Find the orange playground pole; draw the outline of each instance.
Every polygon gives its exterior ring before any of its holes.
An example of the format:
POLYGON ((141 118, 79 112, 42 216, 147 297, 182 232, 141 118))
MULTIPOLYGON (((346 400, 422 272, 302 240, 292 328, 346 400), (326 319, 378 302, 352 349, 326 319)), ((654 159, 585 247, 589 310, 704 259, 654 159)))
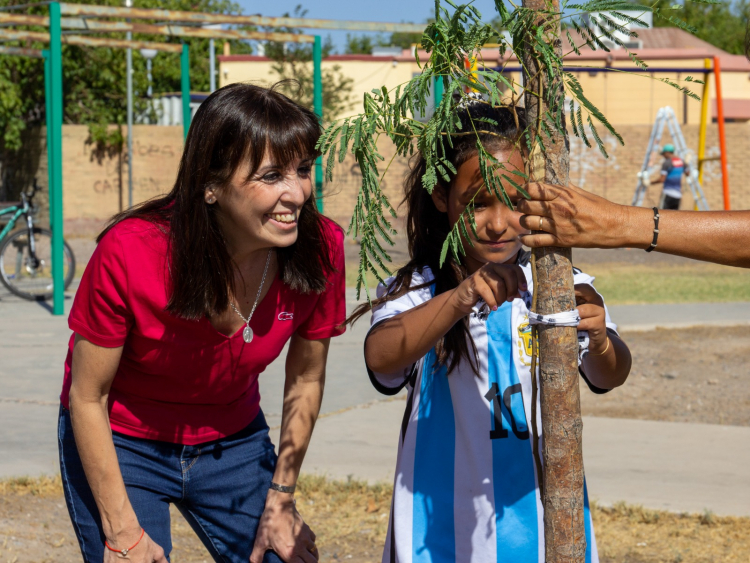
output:
POLYGON ((721 90, 721 70, 719 56, 714 56, 714 74, 716 85, 717 118, 720 148, 720 156, 722 175, 724 210, 730 210, 730 199, 726 144, 725 127, 723 101, 721 90))
POLYGON ((698 181, 702 186, 704 181, 705 155, 707 131, 707 125, 709 121, 710 101, 710 95, 709 80, 712 67, 712 61, 708 58, 704 60, 704 66, 707 70, 704 76, 703 92, 701 102, 701 113, 699 131, 698 156, 698 181))

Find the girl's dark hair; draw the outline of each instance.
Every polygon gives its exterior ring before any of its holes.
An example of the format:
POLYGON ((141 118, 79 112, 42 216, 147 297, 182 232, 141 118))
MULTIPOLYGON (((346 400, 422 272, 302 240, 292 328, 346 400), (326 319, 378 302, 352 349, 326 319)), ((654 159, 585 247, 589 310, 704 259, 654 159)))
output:
MULTIPOLYGON (((219 226, 216 206, 205 204, 204 193, 208 187, 220 190, 228 185, 235 172, 246 159, 250 163, 249 179, 260 166, 267 151, 280 166, 298 158, 314 158, 318 156, 315 146, 322 130, 315 114, 276 91, 253 85, 236 83, 217 90, 202 103, 191 124, 174 186, 169 194, 145 202, 113 217, 98 238, 97 243, 113 227, 126 219, 139 218, 167 228, 169 240, 169 264, 171 293, 166 310, 180 317, 194 319, 221 313, 229 307, 229 295, 234 291, 234 264, 228 253, 225 238, 219 226)), ((292 289, 303 293, 322 292, 326 286, 326 275, 333 270, 329 242, 322 227, 323 220, 312 197, 302 206, 298 221, 298 237, 294 245, 277 249, 281 279, 292 289)))
MULTIPOLYGON (((433 282, 411 287, 413 274, 428 266, 434 275, 435 295, 454 289, 467 277, 466 268, 449 253, 441 268, 440 257, 443 244, 451 229, 447 215, 436 208, 431 196, 423 186, 422 179, 426 171, 426 162, 419 152, 413 159, 410 172, 405 181, 405 196, 403 202, 407 204, 407 216, 406 227, 410 261, 397 272, 385 296, 359 307, 347 321, 353 322, 376 305, 395 299, 412 290, 431 286, 433 282)), ((490 153, 523 143, 526 124, 524 108, 494 107, 482 101, 472 101, 457 113, 462 125, 462 132, 471 131, 474 126, 479 132, 478 137, 482 144, 490 153)), ((477 352, 469 331, 468 316, 454 325, 436 345, 438 362, 447 366, 448 373, 453 372, 463 357, 468 360, 473 369, 477 372, 476 358, 477 352)), ((476 135, 457 135, 452 138, 452 148, 446 143, 446 157, 457 170, 464 163, 477 154, 476 135)), ((450 182, 446 183, 439 177, 438 189, 450 189, 455 175, 451 175, 450 182)))

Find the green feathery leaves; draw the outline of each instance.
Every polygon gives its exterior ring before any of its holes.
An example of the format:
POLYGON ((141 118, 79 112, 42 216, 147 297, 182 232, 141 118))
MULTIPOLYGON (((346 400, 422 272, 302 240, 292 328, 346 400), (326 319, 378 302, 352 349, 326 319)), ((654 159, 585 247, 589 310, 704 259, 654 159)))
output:
MULTIPOLYGON (((408 157, 418 149, 427 165, 421 183, 430 194, 440 182, 449 183, 457 171, 445 156, 456 135, 475 135, 479 166, 485 189, 511 208, 512 202, 506 190, 512 188, 526 198, 527 171, 518 171, 486 150, 478 138, 496 122, 486 117, 461 124, 457 114, 467 103, 482 103, 513 108, 528 90, 501 72, 511 53, 519 61, 533 61, 529 68, 537 68, 549 86, 543 93, 544 110, 536 131, 530 126, 522 133, 526 146, 538 148, 546 155, 546 144, 556 131, 567 136, 566 106, 572 132, 590 148, 593 141, 604 156, 608 157, 604 141, 598 131, 600 125, 623 145, 623 140, 601 111, 588 99, 575 75, 564 71, 563 56, 558 55, 553 45, 560 38, 551 33, 557 23, 567 20, 563 31, 573 53, 580 56, 582 48, 609 51, 614 47, 622 48, 640 71, 648 67, 621 39, 638 36, 626 27, 631 24, 646 27, 641 17, 649 11, 687 31, 690 27, 654 6, 641 6, 625 0, 593 0, 562 5, 559 13, 548 9, 536 11, 513 4, 512 10, 501 0, 495 0, 497 15, 492 24, 484 23, 480 12, 471 4, 455 4, 452 0, 436 1, 435 21, 426 26, 420 45, 428 59, 420 60, 418 49, 415 55, 421 73, 390 91, 384 87, 364 94, 362 113, 330 124, 316 146, 326 158, 325 179, 331 182, 334 166, 352 153, 363 177, 347 233, 359 238, 361 247, 357 286, 359 299, 362 286, 370 298, 366 280, 370 272, 382 281, 391 259, 385 247, 393 244, 395 209, 382 190, 382 181, 390 163, 381 171, 379 167, 384 160, 378 149, 378 140, 386 136, 395 145, 397 157, 408 157), (503 39, 500 44, 501 68, 493 68, 482 60, 482 46, 498 40, 499 30, 508 31, 511 40, 503 39), (442 83, 444 96, 429 116, 433 100, 433 87, 437 81, 442 83), (479 61, 479 69, 474 72, 466 68, 465 60, 479 61), (553 22, 552 28, 538 25, 540 18, 553 22)), ((460 262, 466 244, 471 245, 476 233, 472 199, 446 238, 441 253, 441 263, 450 258, 460 262)), ((696 99, 690 89, 662 77, 661 81, 696 99)), ((522 151, 520 139, 512 139, 517 150, 522 151)), ((686 82, 702 83, 689 76, 686 82)))

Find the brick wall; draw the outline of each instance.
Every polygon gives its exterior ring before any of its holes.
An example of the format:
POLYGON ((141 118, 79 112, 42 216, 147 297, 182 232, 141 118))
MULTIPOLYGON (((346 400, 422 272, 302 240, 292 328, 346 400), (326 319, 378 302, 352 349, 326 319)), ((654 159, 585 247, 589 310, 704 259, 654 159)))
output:
MULTIPOLYGON (((324 185, 324 212, 344 227, 348 227, 356 202, 362 178, 358 165, 352 155, 348 154, 343 163, 336 162, 334 170, 333 181, 324 185)), ((386 158, 379 165, 382 180, 381 186, 392 205, 401 217, 403 210, 397 208, 403 198, 403 182, 409 171, 409 164, 406 158, 399 157, 393 158, 395 151, 389 139, 382 137, 378 140, 378 151, 386 158)))
MULTIPOLYGON (((98 153, 88 140, 88 127, 71 125, 63 128, 63 167, 64 189, 63 205, 66 229, 71 235, 97 232, 108 218, 128 206, 127 147, 120 153, 98 153)), ((160 127, 141 125, 133 128, 133 201, 137 203, 169 191, 173 185, 182 150, 183 138, 183 127, 160 127)))
MULTIPOLYGON (((127 147, 121 151, 98 151, 90 141, 88 127, 80 125, 63 125, 63 207, 66 237, 89 237, 98 233, 110 217, 128 206, 127 147)), ((136 125, 133 132, 133 201, 137 203, 167 192, 172 188, 178 167, 183 145, 183 130, 181 126, 171 127, 136 125)), ((27 187, 35 176, 43 189, 36 200, 40 205, 39 223, 48 225, 48 204, 47 200, 48 178, 45 128, 41 128, 32 138, 36 141, 25 148, 23 154, 33 165, 16 186, 14 192, 5 197, 17 199, 19 190, 27 187)), ((23 170, 29 169, 28 164, 24 163, 23 170)))
MULTIPOLYGON (((103 154, 97 152, 88 140, 88 130, 86 126, 65 125, 63 131, 64 214, 66 236, 90 236, 98 232, 110 216, 127 206, 127 153, 103 154)), ((610 156, 607 160, 595 149, 586 149, 581 141, 571 138, 571 181, 587 190, 620 203, 631 203, 650 132, 650 126, 617 126, 626 141, 625 147, 621 146, 610 136, 603 138, 610 156)), ((176 175, 182 148, 182 127, 134 126, 134 203, 170 191, 176 175)), ((750 124, 728 123, 726 127, 732 209, 750 209, 750 124)), ((346 227, 351 217, 362 177, 353 158, 350 154, 343 163, 336 165, 333 181, 324 186, 325 213, 346 227)), ((378 144, 385 159, 381 166, 383 172, 390 161, 391 165, 383 177, 383 188, 394 206, 400 204, 408 162, 402 158, 391 159, 394 151, 387 139, 381 139, 378 144)), ((38 178, 45 191, 48 183, 44 129, 32 136, 36 149, 27 151, 31 170, 25 176, 38 178)), ((718 160, 706 163, 704 190, 711 209, 723 208, 720 166, 718 160)), ((707 155, 719 155, 717 125, 711 125, 708 132, 707 155)), ((698 126, 684 126, 683 130, 688 146, 697 148, 698 126)), ((652 186, 644 203, 652 206, 658 202, 660 186, 652 186)), ((683 208, 693 208, 688 193, 683 199, 683 208)), ((46 193, 42 193, 42 217, 46 216, 46 193)), ((665 133, 664 143, 669 142, 669 134, 665 133)))
MULTIPOLYGON (((646 126, 618 126, 617 130, 625 139, 625 146, 621 146, 610 134, 603 139, 611 158, 606 159, 596 150, 586 148, 580 139, 571 138, 571 181, 587 190, 617 202, 629 204, 632 200, 637 182, 636 174, 642 166, 651 128, 646 126)), ((728 123, 726 127, 726 135, 731 205, 733 209, 750 209, 750 184, 747 179, 750 172, 750 124, 728 123)), ((705 162, 703 189, 711 210, 723 209, 723 197, 720 161, 705 162)), ((712 157, 719 155, 718 128, 715 124, 708 127, 706 155, 712 157)), ((697 152, 699 126, 683 126, 682 131, 688 146, 697 152)), ((658 204, 661 188, 657 185, 649 188, 644 204, 650 206, 658 204)), ((686 185, 683 185, 682 209, 693 209, 693 201, 686 185)), ((673 141, 666 130, 661 144, 673 141)), ((660 164, 662 159, 655 154, 650 162, 660 164)))

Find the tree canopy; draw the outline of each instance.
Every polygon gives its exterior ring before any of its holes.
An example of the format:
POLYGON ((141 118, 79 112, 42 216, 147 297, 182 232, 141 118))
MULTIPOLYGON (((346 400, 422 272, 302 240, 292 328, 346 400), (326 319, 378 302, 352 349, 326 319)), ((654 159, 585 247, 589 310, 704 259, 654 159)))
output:
MULTIPOLYGON (((693 29, 693 33, 699 38, 721 49, 733 54, 743 54, 745 50, 744 44, 746 30, 750 16, 750 0, 718 0, 712 3, 686 2, 676 5, 670 0, 640 0, 642 4, 657 7, 666 13, 670 13, 682 20, 693 29)), ((663 19, 655 18, 653 27, 671 27, 675 25, 671 22, 663 19)))
POLYGON ((375 46, 387 45, 382 35, 373 36, 371 35, 360 35, 347 33, 346 38, 345 54, 371 54, 375 46))
MULTIPOLYGON (((63 122, 67 124, 85 124, 90 126, 93 141, 100 144, 117 145, 123 140, 120 130, 113 131, 106 126, 126 123, 126 52, 122 49, 81 47, 63 44, 63 122)), ((42 60, 6 55, 0 57, 0 146, 4 152, 18 150, 22 143, 22 133, 28 126, 44 123, 44 77, 42 60)), ((138 7, 234 14, 241 13, 240 7, 229 0, 138 0, 138 7)), ((159 52, 153 60, 153 93, 180 92, 180 67, 179 54, 159 52)), ((209 87, 208 39, 184 38, 191 50, 190 65, 191 90, 196 91, 207 91, 209 87)), ((147 102, 144 98, 147 90, 146 60, 134 49, 133 56, 133 75, 136 111, 145 111, 147 102)), ((149 40, 170 43, 182 43, 182 38, 134 34, 134 39, 149 40)), ((245 42, 230 41, 233 52, 248 53, 252 50, 245 42)), ((6 42, 6 44, 40 49, 49 47, 39 42, 6 42)), ((122 6, 121 0, 99 0, 97 5, 122 6)), ((19 25, 18 29, 46 32, 46 28, 19 25)), ((48 14, 46 7, 39 7, 24 13, 48 14)), ((14 0, 0 0, 0 6, 9 6, 18 3, 14 0)), ((216 40, 217 51, 223 48, 224 40, 216 40)), ((124 34, 110 34, 103 36, 125 38, 124 34)), ((91 3, 81 0, 71 0, 72 3, 91 3)))

